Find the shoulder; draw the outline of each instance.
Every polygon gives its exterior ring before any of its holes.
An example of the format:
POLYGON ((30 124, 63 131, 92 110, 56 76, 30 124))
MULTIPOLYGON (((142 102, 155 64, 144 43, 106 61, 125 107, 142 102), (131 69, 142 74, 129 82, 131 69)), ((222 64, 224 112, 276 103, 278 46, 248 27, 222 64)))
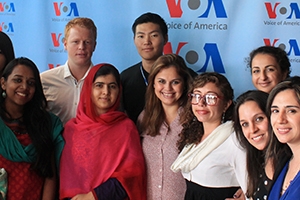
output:
POLYGON ((125 76, 129 75, 134 72, 138 71, 141 64, 141 62, 140 62, 132 66, 130 66, 130 67, 126 69, 121 72, 121 78, 125 76))
POLYGON ((56 128, 60 129, 63 129, 63 125, 62 122, 59 117, 54 114, 50 112, 47 113, 49 113, 52 125, 52 126, 55 130, 56 128))
POLYGON ((61 65, 56 67, 55 68, 49 69, 41 73, 42 78, 43 77, 47 77, 48 75, 57 74, 64 70, 65 65, 61 65))

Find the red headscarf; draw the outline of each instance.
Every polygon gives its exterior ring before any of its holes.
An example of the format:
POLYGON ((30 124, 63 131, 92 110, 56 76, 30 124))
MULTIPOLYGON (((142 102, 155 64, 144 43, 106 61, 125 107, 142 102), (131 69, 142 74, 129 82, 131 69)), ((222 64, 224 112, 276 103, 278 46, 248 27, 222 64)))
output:
POLYGON ((100 64, 93 67, 86 78, 83 85, 76 117, 66 123, 63 135, 66 143, 62 155, 60 165, 60 199, 74 196, 78 194, 88 193, 106 181, 110 178, 116 178, 122 185, 130 199, 134 200, 138 200, 146 199, 146 185, 145 164, 140 142, 140 138, 134 123, 122 112, 117 111, 120 101, 121 85, 119 94, 115 104, 105 113, 97 116, 90 96, 92 91, 93 80, 96 73, 103 65, 110 65, 108 64, 100 64))

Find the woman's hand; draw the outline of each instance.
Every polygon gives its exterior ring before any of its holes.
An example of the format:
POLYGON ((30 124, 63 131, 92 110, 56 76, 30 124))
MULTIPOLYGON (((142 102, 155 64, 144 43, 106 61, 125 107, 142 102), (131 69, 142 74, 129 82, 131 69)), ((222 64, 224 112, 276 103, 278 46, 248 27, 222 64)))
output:
POLYGON ((233 196, 233 198, 227 198, 224 200, 245 200, 246 199, 244 194, 242 190, 240 189, 239 188, 233 196))
POLYGON ((86 194, 79 194, 75 196, 72 198, 70 199, 73 200, 95 200, 94 196, 92 192, 90 192, 86 194))

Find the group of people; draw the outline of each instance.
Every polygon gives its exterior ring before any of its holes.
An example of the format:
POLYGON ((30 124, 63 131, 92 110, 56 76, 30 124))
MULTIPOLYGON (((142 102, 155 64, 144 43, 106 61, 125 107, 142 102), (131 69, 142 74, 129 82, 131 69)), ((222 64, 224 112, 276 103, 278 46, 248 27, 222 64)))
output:
POLYGON ((96 47, 97 28, 91 19, 79 17, 68 22, 65 28, 64 48, 68 51, 68 59, 65 64, 40 74, 36 65, 29 58, 15 58, 11 41, 4 33, 0 32, 0 68, 1 72, 0 119, 1 130, 0 137, 0 167, 7 171, 7 186, 6 199, 68 199, 77 200, 92 199, 137 200, 150 199, 194 200, 243 199, 297 199, 300 195, 300 154, 300 77, 290 77, 290 64, 285 51, 276 47, 266 46, 260 47, 251 52, 249 65, 253 84, 257 90, 249 90, 242 94, 235 101, 233 88, 225 76, 214 72, 196 73, 186 66, 184 59, 178 55, 172 54, 163 55, 163 48, 168 40, 168 30, 165 21, 156 13, 144 13, 135 20, 132 26, 135 45, 142 61, 128 68, 121 73, 113 65, 106 63, 93 65, 91 58, 96 47))

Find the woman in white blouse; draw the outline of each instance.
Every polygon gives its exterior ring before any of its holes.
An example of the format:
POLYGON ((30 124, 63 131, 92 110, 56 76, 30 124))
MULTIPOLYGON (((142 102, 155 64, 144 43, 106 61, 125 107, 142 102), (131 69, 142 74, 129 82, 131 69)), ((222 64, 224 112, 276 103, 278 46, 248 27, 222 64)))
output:
POLYGON ((185 195, 185 199, 191 200, 195 199, 200 200, 223 200, 226 198, 232 198, 235 193, 240 187, 245 191, 246 189, 246 156, 244 150, 240 147, 234 132, 231 119, 233 108, 233 90, 229 82, 223 75, 213 72, 209 72, 196 76, 189 94, 190 100, 185 108, 183 129, 180 135, 180 139, 178 143, 178 148, 182 151, 171 167, 174 172, 181 171, 187 183, 187 190, 185 195))

